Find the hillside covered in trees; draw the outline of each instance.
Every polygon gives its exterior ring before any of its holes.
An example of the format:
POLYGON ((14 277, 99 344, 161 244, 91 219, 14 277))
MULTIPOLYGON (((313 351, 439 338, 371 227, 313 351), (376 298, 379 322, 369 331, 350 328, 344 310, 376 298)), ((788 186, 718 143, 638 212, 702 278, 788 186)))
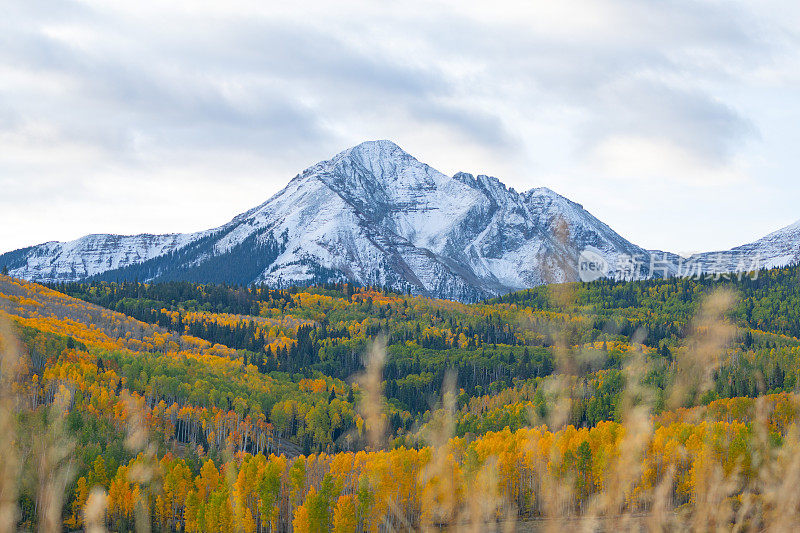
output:
POLYGON ((800 268, 761 271, 756 279, 674 279, 621 283, 604 281, 542 287, 471 305, 392 293, 378 288, 335 284, 299 289, 205 285, 176 281, 155 284, 99 282, 43 286, 0 275, 0 319, 3 323, 0 446, 10 450, 1 472, 24 481, 13 485, 16 522, 25 529, 48 522, 70 530, 94 525, 124 531, 143 523, 158 531, 336 531, 487 527, 522 520, 659 516, 662 525, 765 524, 778 519, 771 513, 791 495, 780 491, 781 472, 796 467, 800 437, 795 426, 800 375, 800 268), (20 442, 35 442, 27 452, 20 442))

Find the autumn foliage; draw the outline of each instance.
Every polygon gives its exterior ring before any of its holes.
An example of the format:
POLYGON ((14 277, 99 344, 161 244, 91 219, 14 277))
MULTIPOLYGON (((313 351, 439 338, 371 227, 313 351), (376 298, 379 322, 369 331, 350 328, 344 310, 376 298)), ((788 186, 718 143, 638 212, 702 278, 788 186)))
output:
POLYGON ((683 285, 572 287, 573 306, 543 302, 535 291, 487 303, 468 305, 393 294, 378 289, 341 286, 286 290, 185 285, 103 284, 60 287, 82 299, 36 284, 0 276, 0 350, 0 442, 8 451, 0 469, 0 518, 22 528, 193 531, 282 531, 493 530, 527 520, 557 526, 581 521, 587 528, 754 529, 797 526, 800 494, 791 479, 800 472, 799 397, 792 391, 800 372, 800 345, 789 322, 765 318, 756 302, 738 334, 732 324, 741 307, 728 292, 701 294, 690 314, 681 299, 688 293, 683 285), (590 311, 598 292, 631 306, 590 311), (19 442, 38 443, 28 454, 19 442))

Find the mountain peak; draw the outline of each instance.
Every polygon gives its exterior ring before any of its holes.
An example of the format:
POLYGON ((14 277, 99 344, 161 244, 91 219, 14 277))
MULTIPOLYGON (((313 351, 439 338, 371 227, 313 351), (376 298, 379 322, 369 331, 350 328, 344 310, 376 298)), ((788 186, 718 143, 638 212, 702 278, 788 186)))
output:
POLYGON ((365 141, 354 146, 338 154, 334 159, 338 159, 342 157, 357 158, 363 160, 375 160, 402 157, 400 158, 413 157, 392 141, 383 139, 381 140, 375 140, 365 141))
POLYGON ((370 140, 364 141, 352 147, 350 150, 363 149, 368 149, 374 147, 385 149, 402 149, 396 143, 390 140, 386 139, 377 139, 375 140, 370 140))
POLYGON ((303 176, 312 176, 322 181, 335 191, 360 205, 377 202, 383 204, 387 198, 397 194, 404 196, 403 190, 411 189, 420 190, 429 190, 438 182, 449 179, 406 152, 395 143, 388 140, 373 140, 363 142, 339 153, 329 160, 323 161, 305 171, 303 176))

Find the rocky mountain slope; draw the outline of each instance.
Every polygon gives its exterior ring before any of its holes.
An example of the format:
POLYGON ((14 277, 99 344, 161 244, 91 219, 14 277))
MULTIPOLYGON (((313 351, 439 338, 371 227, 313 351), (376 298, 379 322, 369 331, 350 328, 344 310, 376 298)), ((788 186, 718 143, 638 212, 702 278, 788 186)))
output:
POLYGON ((748 271, 761 268, 771 268, 800 263, 800 220, 758 240, 729 250, 696 254, 687 259, 684 271, 698 270, 691 265, 699 265, 699 271, 710 272, 733 272, 748 271))

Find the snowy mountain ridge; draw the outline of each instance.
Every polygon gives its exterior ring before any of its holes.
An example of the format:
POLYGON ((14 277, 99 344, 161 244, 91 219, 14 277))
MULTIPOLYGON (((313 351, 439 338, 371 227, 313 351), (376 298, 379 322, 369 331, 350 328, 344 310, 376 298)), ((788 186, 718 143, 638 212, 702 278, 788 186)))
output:
MULTIPOLYGON (((304 170, 269 200, 217 228, 189 234, 116 236, 92 234, 67 243, 50 242, 0 255, 0 265, 6 265, 12 276, 38 281, 74 281, 89 278, 111 280, 188 280, 200 282, 255 283, 283 286, 331 281, 350 281, 431 296, 470 301, 546 283, 579 279, 580 252, 588 248, 603 259, 605 275, 619 276, 632 256, 645 265, 631 277, 647 276, 654 257, 664 253, 647 251, 626 240, 577 204, 544 187, 519 193, 492 177, 463 173, 447 176, 412 157, 390 141, 368 141, 304 170)), ((741 263, 741 258, 761 253, 774 266, 800 260, 800 222, 753 243, 715 256, 706 253, 693 258, 704 268, 741 263)), ((667 273, 675 274, 677 263, 666 266, 667 273)))

